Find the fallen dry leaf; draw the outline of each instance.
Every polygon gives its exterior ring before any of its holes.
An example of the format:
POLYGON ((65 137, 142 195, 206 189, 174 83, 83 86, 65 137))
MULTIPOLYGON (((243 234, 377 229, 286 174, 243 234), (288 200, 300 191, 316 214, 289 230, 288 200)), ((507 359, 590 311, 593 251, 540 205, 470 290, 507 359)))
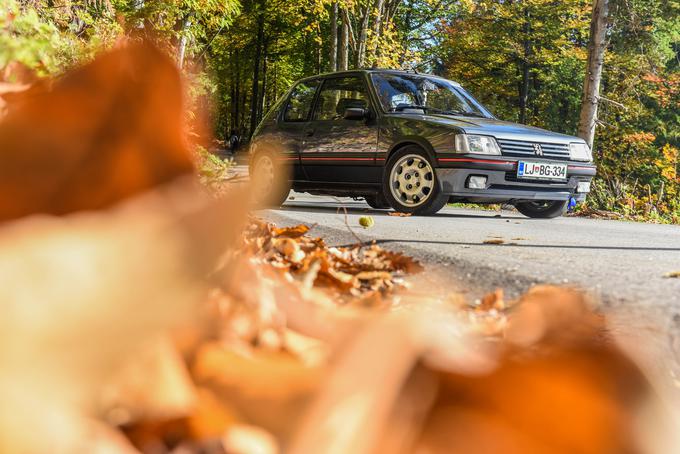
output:
POLYGON ((550 454, 620 452, 639 452, 631 428, 636 418, 639 403, 650 390, 649 384, 634 364, 607 337, 602 317, 593 313, 584 295, 576 290, 545 286, 535 288, 520 300, 508 327, 508 336, 511 343, 519 342, 523 348, 509 348, 502 356, 499 368, 487 376, 469 377, 447 372, 440 375, 440 389, 417 445, 419 449, 429 452, 501 452, 511 454, 550 454), (529 336, 526 332, 527 328, 533 328, 529 336))
POLYGON ((277 440, 269 433, 259 427, 246 425, 235 425, 230 428, 222 438, 222 444, 226 453, 231 454, 277 454, 279 451, 277 440))
POLYGON ((497 245, 504 244, 505 242, 505 240, 501 238, 490 238, 483 241, 483 244, 490 244, 497 245))
POLYGON ((407 213, 394 211, 387 212, 388 216, 401 217, 409 217, 413 215, 411 213, 407 213))
POLYGON ((495 290, 495 291, 484 296, 477 310, 483 311, 498 310, 504 310, 505 308, 504 293, 503 289, 499 288, 495 290))
POLYGON ((667 273, 663 276, 666 278, 680 278, 680 271, 675 271, 667 273))
POLYGON ((167 337, 161 337, 141 346, 139 350, 129 355, 129 360, 112 376, 102 392, 101 410, 112 425, 125 425, 141 419, 171 419, 187 414, 192 408, 196 399, 193 383, 183 360, 167 337))
POLYGON ((93 61, 53 82, 50 87, 40 84, 17 95, 0 126, 0 149, 4 151, 0 171, 0 220, 12 219, 36 213, 63 214, 75 211, 107 208, 121 200, 193 171, 193 162, 184 137, 182 94, 179 75, 175 65, 164 53, 147 44, 134 43, 101 55, 93 61))
POLYGON ((303 224, 292 227, 287 227, 279 228, 275 227, 271 229, 271 234, 276 237, 298 238, 306 234, 310 229, 310 227, 303 224))
MULTIPOLYGON (((223 237, 241 230, 230 216, 225 216, 225 207, 188 181, 179 182, 130 199, 109 211, 73 214, 63 217, 30 217, 3 224, 0 234, 0 273, 6 280, 0 290, 0 304, 3 313, 0 348, 0 363, 3 373, 0 389, 3 405, 0 411, 0 452, 77 452, 93 410, 100 410, 102 416, 111 421, 124 422, 146 415, 177 414, 188 410, 192 392, 173 351, 145 356, 146 347, 172 328, 192 321, 207 289, 206 273, 213 268, 218 253, 213 246, 227 247, 223 237), (23 429, 29 425, 44 435, 38 438, 23 429)), ((233 213, 238 213, 237 204, 230 204, 233 213)))

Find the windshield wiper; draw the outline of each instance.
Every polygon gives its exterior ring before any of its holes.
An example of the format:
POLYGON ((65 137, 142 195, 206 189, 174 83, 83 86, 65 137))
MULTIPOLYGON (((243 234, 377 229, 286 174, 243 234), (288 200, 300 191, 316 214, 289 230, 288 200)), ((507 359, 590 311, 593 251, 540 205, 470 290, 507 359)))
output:
POLYGON ((397 106, 390 109, 391 112, 399 112, 408 109, 415 109, 422 110, 426 112, 439 113, 446 113, 443 110, 431 107, 421 105, 417 105, 413 104, 413 105, 402 104, 397 106))
POLYGON ((486 116, 480 113, 475 112, 457 111, 446 111, 442 113, 453 115, 466 116, 482 118, 487 118, 486 116))
POLYGON ((445 110, 421 105, 411 104, 403 104, 396 106, 389 110, 392 112, 400 112, 407 109, 415 109, 422 110, 427 113, 432 113, 448 115, 468 116, 470 117, 487 118, 486 116, 480 113, 463 111, 453 110, 445 110))
POLYGON ((408 109, 417 109, 426 111, 429 107, 419 105, 411 104, 401 104, 397 106, 390 109, 391 112, 399 112, 408 109))

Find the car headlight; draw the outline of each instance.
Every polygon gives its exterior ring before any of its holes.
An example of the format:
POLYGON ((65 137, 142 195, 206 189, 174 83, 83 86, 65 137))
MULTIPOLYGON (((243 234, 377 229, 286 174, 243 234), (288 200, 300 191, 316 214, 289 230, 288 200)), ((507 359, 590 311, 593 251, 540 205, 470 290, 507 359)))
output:
POLYGON ((458 134, 455 137, 455 151, 458 153, 467 153, 493 155, 500 155, 501 153, 500 149, 494 137, 480 135, 458 134))
POLYGON ((584 161, 592 161, 592 153, 590 147, 585 143, 569 143, 570 158, 571 160, 584 161))

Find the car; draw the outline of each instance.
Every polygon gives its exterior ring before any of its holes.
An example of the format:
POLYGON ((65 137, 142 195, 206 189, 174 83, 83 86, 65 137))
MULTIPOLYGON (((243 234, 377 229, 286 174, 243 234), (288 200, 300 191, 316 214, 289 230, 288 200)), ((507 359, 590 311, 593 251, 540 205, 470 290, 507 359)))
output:
POLYGON ((408 71, 374 69, 337 72, 309 77, 296 82, 268 113, 255 130, 250 145, 249 168, 256 199, 272 205, 281 205, 291 190, 313 194, 363 198, 374 209, 390 209, 415 215, 432 215, 449 203, 462 202, 481 204, 498 203, 514 205, 519 212, 531 218, 552 218, 562 215, 570 205, 585 200, 596 172, 589 146, 580 138, 498 119, 458 83, 440 77, 408 71))

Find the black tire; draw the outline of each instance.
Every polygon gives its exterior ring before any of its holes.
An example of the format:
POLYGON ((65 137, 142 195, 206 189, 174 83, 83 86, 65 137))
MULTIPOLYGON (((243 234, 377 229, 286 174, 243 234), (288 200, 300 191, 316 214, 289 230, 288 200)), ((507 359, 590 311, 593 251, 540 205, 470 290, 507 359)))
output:
POLYGON ((516 204, 515 206, 518 211, 524 215, 531 218, 540 218, 544 219, 555 218, 561 216, 566 212, 568 205, 568 201, 534 201, 530 202, 521 202, 516 204))
POLYGON ((250 174, 253 199, 253 203, 257 206, 270 207, 279 207, 284 203, 290 192, 291 186, 289 176, 290 172, 290 168, 281 162, 277 157, 275 153, 261 152, 255 156, 249 169, 250 174), (269 167, 268 175, 264 176, 264 166, 269 167))
POLYGON ((448 195, 442 193, 441 188, 435 172, 435 167, 427 153, 421 148, 417 146, 406 146, 393 154, 387 161, 383 174, 383 194, 386 200, 393 209, 400 212, 418 215, 431 215, 436 213, 444 207, 448 201, 448 195), (424 165, 424 173, 418 172, 418 167, 409 167, 409 171, 415 172, 418 181, 424 183, 421 190, 423 195, 422 199, 415 200, 416 195, 409 194, 402 192, 398 199, 393 193, 392 186, 395 193, 399 192, 400 183, 392 180, 392 170, 398 171, 395 166, 404 168, 414 164, 409 164, 409 158, 413 162, 424 165), (426 194, 425 189, 429 190, 426 194))
POLYGON ((371 194, 364 196, 365 201, 371 208, 376 209, 387 209, 392 208, 386 200, 384 196, 380 193, 374 193, 376 194, 371 194))

